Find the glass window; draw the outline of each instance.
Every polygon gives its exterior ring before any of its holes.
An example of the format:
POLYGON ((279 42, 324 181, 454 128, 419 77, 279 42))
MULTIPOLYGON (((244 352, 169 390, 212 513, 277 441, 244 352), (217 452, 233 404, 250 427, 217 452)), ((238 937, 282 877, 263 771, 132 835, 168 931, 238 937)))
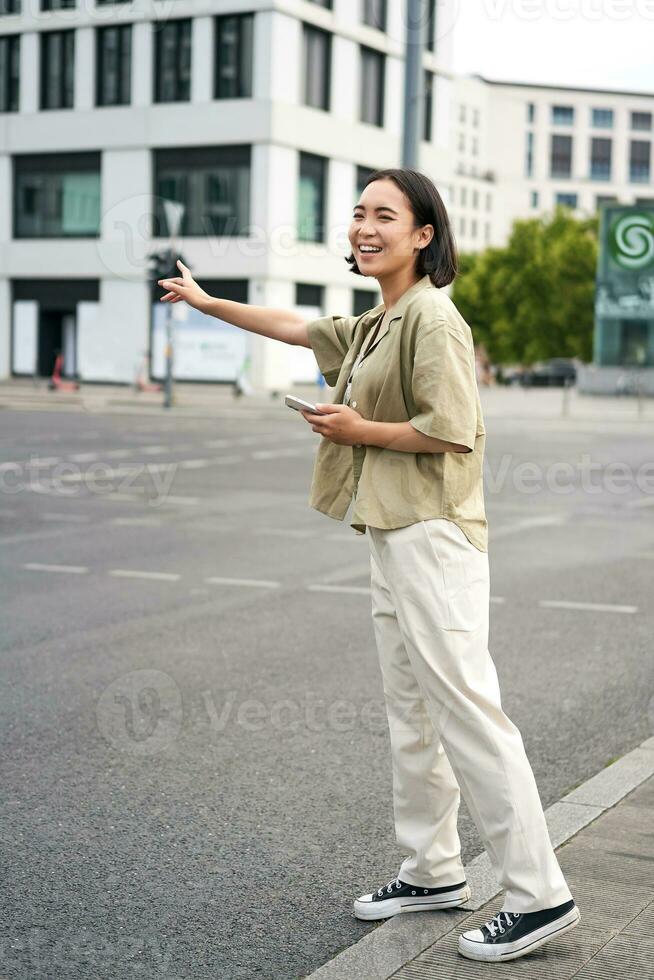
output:
POLYGON ((152 22, 155 33, 155 102, 190 101, 191 55, 191 18, 179 20, 167 20, 163 22, 152 22))
POLYGON ((574 108, 569 106, 562 106, 555 105, 551 106, 552 122, 553 125, 574 125, 574 108))
POLYGON ((386 0, 362 0, 362 22, 366 25, 378 29, 382 31, 386 31, 387 14, 387 5, 386 0))
POLYGON ((466 111, 466 107, 463 103, 459 107, 459 122, 465 125, 467 115, 466 111))
POLYGON ((331 35, 327 32, 304 24, 304 104, 327 111, 330 107, 331 44, 331 35))
POLYGON ((315 307, 322 310, 324 307, 324 287, 320 285, 300 283, 297 283, 295 287, 295 306, 302 306, 315 307))
POLYGON ((477 189, 472 190, 472 208, 477 210, 479 201, 479 194, 477 189))
POLYGON ((602 205, 606 204, 610 204, 617 203, 618 199, 614 196, 604 196, 600 195, 595 198, 596 211, 600 209, 602 205))
POLYGON ((50 11, 64 9, 72 9, 76 7, 76 0, 41 0, 41 11, 50 11))
POLYGON ((428 51, 434 52, 436 45, 436 29, 437 7, 436 0, 427 0, 427 17, 425 27, 425 46, 428 51))
POLYGON ((631 130, 651 131, 652 127, 652 112, 647 112, 638 111, 631 113, 631 130))
POLYGON ((459 131, 458 138, 458 152, 465 152, 466 142, 465 133, 459 131))
POLYGON ((526 147, 525 170, 525 176, 529 177, 533 176, 534 148, 534 134, 532 131, 528 131, 526 137, 526 147))
POLYGON ((332 0, 308 0, 308 2, 311 2, 317 5, 327 9, 332 9, 332 0))
POLYGON ((467 202, 467 188, 463 185, 460 189, 460 202, 461 206, 466 206, 467 202))
POLYGON ((486 196, 486 211, 491 211, 492 205, 492 197, 491 193, 487 193, 486 196))
POLYGON ((476 238, 477 234, 477 219, 473 218, 471 220, 471 225, 470 234, 472 238, 476 238))
POLYGON ((307 153, 300 153, 299 193, 298 212, 298 236, 299 240, 322 242, 325 236, 325 215, 327 162, 325 158, 307 153))
POLYGON ((41 109, 51 109, 72 108, 74 97, 74 46, 75 30, 40 32, 41 54, 41 109))
POLYGON ((466 234, 466 218, 462 215, 459 220, 459 226, 461 236, 466 234))
POLYGON ((98 237, 100 230, 100 153, 17 155, 13 158, 14 174, 14 237, 23 238, 98 237))
POLYGON ((356 169, 356 190, 357 200, 359 199, 363 191, 369 176, 375 171, 373 169, 359 165, 356 169))
POLYGON ((644 182, 649 182, 650 176, 651 142, 642 140, 630 140, 630 181, 639 183, 644 182))
POLYGON ((591 113, 591 124, 592 128, 602 128, 604 129, 613 128, 614 118, 614 113, 612 109, 600 108, 592 108, 591 113))
POLYGON ((539 205, 539 192, 533 189, 530 193, 530 203, 532 208, 537 208, 539 205))
POLYGON ((169 232, 162 201, 167 198, 182 203, 185 208, 180 231, 180 236, 245 236, 249 235, 250 193, 250 147, 246 145, 234 146, 211 146, 162 149, 154 151, 154 224, 153 237, 167 237, 169 232))
POLYGON ((535 104, 532 102, 527 102, 527 122, 532 125, 535 121, 535 104))
POLYGON ((0 112, 14 112, 19 110, 19 72, 20 34, 0 37, 0 112))
POLYGON ((572 193, 563 192, 561 193, 557 193, 555 197, 555 202, 557 206, 564 206, 573 209, 577 208, 577 193, 572 193))
POLYGON ((383 53, 361 46, 361 74, 360 113, 361 121, 378 126, 383 126, 384 106, 384 91, 385 61, 383 53))
POLYGON ((20 0, 0 0, 0 16, 7 15, 16 14, 21 12, 21 4, 20 0))
POLYGON ((378 291, 364 290, 355 289, 353 292, 353 316, 359 316, 380 304, 381 298, 378 291))
POLYGON ((570 177, 572 169, 572 137, 564 135, 552 134, 551 139, 551 148, 550 171, 552 177, 570 177))
POLYGON ((250 98, 252 94, 254 14, 215 17, 215 66, 214 95, 215 99, 230 98, 250 98))
POLYGON ((480 119, 480 113, 478 108, 473 108, 472 123, 473 127, 478 128, 480 119))
POLYGON ((131 51, 132 25, 112 25, 98 28, 96 32, 96 103, 99 106, 130 104, 131 51))
POLYGON ((595 180, 611 180, 612 151, 612 140, 607 138, 594 138, 591 139, 591 178, 595 180))
POLYGON ((433 112, 433 96, 435 80, 434 74, 430 71, 424 71, 424 116, 423 139, 427 142, 431 142, 433 133, 433 126, 432 122, 433 112))

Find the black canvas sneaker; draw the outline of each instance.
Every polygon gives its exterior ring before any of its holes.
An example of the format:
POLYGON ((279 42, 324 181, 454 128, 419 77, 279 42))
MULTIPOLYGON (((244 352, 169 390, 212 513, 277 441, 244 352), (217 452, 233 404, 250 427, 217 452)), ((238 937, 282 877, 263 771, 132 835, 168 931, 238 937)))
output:
POLYGON ((387 918, 403 912, 437 910, 461 906, 471 897, 471 890, 465 881, 458 884, 439 887, 425 888, 403 882, 398 877, 371 894, 362 896, 354 901, 354 913, 357 918, 367 920, 375 920, 387 918))
POLYGON ((464 956, 471 959, 497 962, 518 958, 530 952, 549 940, 561 935, 576 926, 580 920, 581 915, 573 899, 558 906, 529 913, 514 913, 501 911, 479 929, 464 932, 459 937, 459 952, 464 956))

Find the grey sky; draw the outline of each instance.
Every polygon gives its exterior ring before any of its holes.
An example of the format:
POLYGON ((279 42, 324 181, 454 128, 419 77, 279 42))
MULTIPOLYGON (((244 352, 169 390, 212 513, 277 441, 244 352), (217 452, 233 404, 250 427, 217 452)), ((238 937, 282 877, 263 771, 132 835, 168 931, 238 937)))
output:
POLYGON ((478 73, 495 79, 610 88, 651 92, 654 99, 654 0, 458 0, 454 35, 454 70, 463 73, 478 73))

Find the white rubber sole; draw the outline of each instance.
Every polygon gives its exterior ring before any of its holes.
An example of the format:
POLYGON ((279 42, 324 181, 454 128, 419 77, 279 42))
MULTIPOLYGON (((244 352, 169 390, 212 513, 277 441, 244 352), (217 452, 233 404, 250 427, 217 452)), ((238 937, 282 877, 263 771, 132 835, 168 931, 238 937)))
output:
POLYGON ((368 921, 386 919, 402 913, 424 911, 432 911, 458 907, 465 904, 471 898, 471 889, 467 885, 465 888, 435 896, 388 899, 382 902, 363 902, 358 899, 353 902, 354 914, 357 918, 368 921))
POLYGON ((467 940, 463 934, 459 936, 458 944, 459 952, 466 958, 482 961, 499 962, 518 958, 532 951, 551 939, 559 936, 575 927, 579 923, 581 916, 579 909, 575 906, 568 913, 531 934, 504 947, 500 947, 467 940))

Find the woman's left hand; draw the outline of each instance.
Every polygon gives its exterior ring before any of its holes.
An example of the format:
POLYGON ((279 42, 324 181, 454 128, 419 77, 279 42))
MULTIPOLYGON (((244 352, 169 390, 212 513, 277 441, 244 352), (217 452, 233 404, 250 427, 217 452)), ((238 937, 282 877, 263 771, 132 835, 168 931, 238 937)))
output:
POLYGON ((301 413, 307 422, 312 425, 312 430, 320 434, 334 443, 342 445, 358 445, 364 443, 364 430, 366 421, 360 414, 350 407, 342 404, 315 404, 319 410, 328 414, 320 415, 302 409, 301 413))

